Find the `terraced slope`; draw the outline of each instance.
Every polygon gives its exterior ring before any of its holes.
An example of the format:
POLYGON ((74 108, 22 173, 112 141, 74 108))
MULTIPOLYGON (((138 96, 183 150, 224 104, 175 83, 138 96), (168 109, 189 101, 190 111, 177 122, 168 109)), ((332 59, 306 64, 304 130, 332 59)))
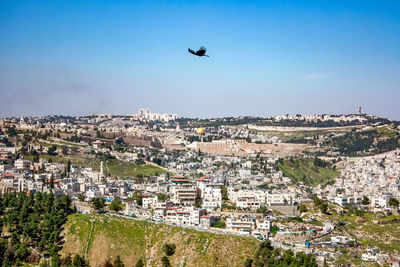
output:
POLYGON ((278 169, 282 171, 285 176, 290 177, 293 181, 298 182, 302 181, 307 185, 313 185, 322 184, 333 180, 339 175, 339 171, 327 166, 328 167, 323 167, 315 166, 312 159, 307 159, 299 158, 297 159, 285 160, 281 163, 278 164, 278 169))
POLYGON ((126 266, 134 266, 139 259, 143 258, 148 266, 161 266, 161 259, 164 255, 162 248, 164 243, 176 243, 176 253, 170 259, 172 266, 243 266, 245 259, 253 256, 259 243, 256 239, 227 235, 220 235, 183 228, 113 217, 108 217, 104 215, 90 215, 74 214, 69 216, 63 232, 65 242, 61 254, 78 253, 85 256, 89 259, 91 266, 97 266, 102 263, 108 258, 112 259, 120 255, 126 266))

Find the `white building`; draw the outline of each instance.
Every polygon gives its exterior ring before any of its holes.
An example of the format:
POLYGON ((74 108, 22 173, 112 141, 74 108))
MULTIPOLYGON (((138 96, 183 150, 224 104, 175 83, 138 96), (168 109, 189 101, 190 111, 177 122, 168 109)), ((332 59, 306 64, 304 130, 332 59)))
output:
POLYGON ((23 159, 17 159, 14 164, 16 170, 29 170, 31 165, 31 162, 27 160, 23 159))

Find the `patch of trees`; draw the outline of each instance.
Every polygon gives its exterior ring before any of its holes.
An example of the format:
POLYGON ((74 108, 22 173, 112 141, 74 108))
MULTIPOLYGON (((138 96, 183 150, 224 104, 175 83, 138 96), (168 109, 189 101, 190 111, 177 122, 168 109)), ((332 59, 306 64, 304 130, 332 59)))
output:
POLYGON ((313 199, 314 203, 316 207, 318 207, 321 211, 323 213, 327 213, 328 208, 328 204, 317 196, 315 195, 314 194, 313 199))
POLYGON ((158 200, 161 201, 165 201, 169 199, 169 195, 161 193, 158 193, 157 196, 158 200))
POLYGON ((57 146, 55 145, 53 145, 49 147, 48 150, 48 155, 52 156, 56 156, 57 155, 56 150, 57 152, 57 146))
POLYGON ((372 202, 370 200, 367 196, 363 196, 362 203, 360 204, 364 205, 368 205, 372 202))
POLYGON ((228 195, 227 188, 228 187, 224 186, 219 187, 221 188, 221 192, 222 198, 223 201, 227 201, 229 200, 228 195))
POLYGON ((145 265, 144 260, 143 259, 139 259, 136 264, 135 267, 144 267, 145 265))
POLYGON ((342 154, 350 156, 357 154, 370 152, 368 151, 372 150, 376 153, 381 153, 393 150, 399 147, 399 143, 400 137, 398 136, 393 137, 389 138, 385 138, 378 131, 374 129, 374 130, 363 131, 361 132, 353 131, 340 136, 335 137, 325 143, 334 147, 342 154), (378 139, 377 143, 373 142, 378 139))
POLYGON ((122 260, 120 256, 118 254, 114 261, 113 263, 109 258, 104 261, 104 262, 99 265, 99 267, 124 267, 125 265, 122 260))
POLYGON ((122 205, 121 199, 118 197, 117 197, 111 202, 110 206, 110 210, 117 212, 122 210, 123 206, 122 205))
POLYGON ((83 140, 81 138, 75 135, 71 136, 71 137, 66 139, 66 140, 72 142, 79 143, 83 140))
POLYGON ((399 200, 395 198, 390 198, 388 203, 390 206, 398 208, 399 206, 399 200))
POLYGON ((318 267, 315 256, 310 254, 301 253, 294 254, 292 250, 287 250, 283 251, 280 249, 275 248, 271 245, 271 241, 268 240, 261 243, 254 256, 254 259, 248 258, 245 262, 244 266, 247 267, 270 267, 268 266, 281 267, 287 266, 300 267, 304 266, 311 267, 318 267))
POLYGON ((103 209, 105 206, 105 200, 103 198, 99 197, 100 198, 93 198, 91 202, 93 206, 94 209, 99 212, 103 211, 103 209))
POLYGON ((305 205, 300 205, 299 208, 300 213, 304 213, 308 211, 307 206, 305 205))
POLYGON ((399 147, 399 145, 400 137, 398 136, 396 137, 389 138, 387 139, 379 140, 376 146, 377 150, 377 153, 383 153, 389 151, 394 150, 399 147))
POLYGON ((169 267, 171 266, 170 262, 169 257, 174 255, 175 254, 176 246, 175 244, 165 243, 163 246, 163 250, 165 254, 162 258, 161 260, 162 262, 162 266, 165 267, 169 267))
POLYGON ((263 214, 268 211, 268 210, 266 206, 262 206, 258 209, 257 210, 256 212, 258 213, 262 213, 263 214))
POLYGON ((346 205, 345 207, 346 211, 341 214, 341 216, 345 215, 350 216, 353 214, 357 216, 362 217, 364 216, 364 211, 360 209, 359 209, 356 207, 354 207, 350 205, 346 205))
POLYGON ((314 140, 307 139, 305 138, 298 137, 295 137, 291 138, 287 140, 285 140, 285 143, 289 143, 302 144, 313 143, 314 140))
POLYGON ((42 262, 39 266, 42 267, 90 267, 89 261, 84 258, 85 257, 78 255, 80 254, 76 254, 73 256, 69 254, 62 258, 55 256, 50 259, 52 260, 46 260, 42 262))
POLYGON ((6 146, 7 147, 11 147, 12 145, 12 144, 7 137, 2 137, 4 138, 0 138, 0 142, 4 143, 6 146))
POLYGON ((324 167, 329 167, 330 165, 330 163, 323 160, 317 157, 315 157, 314 160, 313 164, 315 165, 313 166, 321 167, 326 168, 324 167))
POLYGON ((113 156, 109 153, 107 153, 97 152, 96 155, 97 158, 102 161, 114 160, 117 158, 113 156))
MULTIPOLYGON (((189 127, 193 128, 204 127, 217 127, 225 125, 228 126, 232 126, 248 124, 255 124, 261 126, 275 126, 298 127, 331 127, 361 125, 359 120, 337 122, 332 120, 323 121, 319 120, 315 121, 297 120, 286 120, 276 121, 271 118, 267 118, 244 116, 235 118, 233 117, 216 118, 210 119, 196 119, 182 118, 177 120, 182 128, 189 127)), ((387 124, 392 122, 387 119, 380 118, 374 119, 368 118, 367 121, 361 124, 372 124, 376 123, 387 124)))
POLYGON ((6 129, 6 134, 9 136, 7 137, 12 137, 16 136, 19 132, 15 127, 9 127, 7 128, 6 129))
POLYGON ((279 227, 275 225, 273 227, 272 225, 270 232, 272 233, 270 234, 275 234, 279 231, 279 227))
POLYGON ((34 194, 27 195, 23 192, 19 193, 12 192, 0 197, 0 211, 1 221, 0 234, 4 229, 4 233, 0 241, 0 262, 5 266, 18 265, 23 262, 38 262, 45 255, 49 255, 55 259, 59 259, 58 250, 59 252, 61 242, 60 233, 68 215, 72 213, 70 197, 65 195, 58 197, 51 193, 49 194, 38 192, 34 194))
POLYGON ((220 220, 218 221, 213 223, 212 226, 212 227, 219 228, 226 228, 226 222, 224 220, 220 220))
POLYGON ((160 158, 154 157, 156 158, 153 158, 152 162, 160 166, 162 165, 162 160, 160 158))
POLYGON ((359 132, 354 132, 346 133, 345 135, 333 138, 332 141, 332 145, 338 148, 338 151, 342 154, 347 155, 351 155, 359 152, 363 153, 367 152, 370 148, 374 141, 374 136, 375 130, 371 131, 359 132))

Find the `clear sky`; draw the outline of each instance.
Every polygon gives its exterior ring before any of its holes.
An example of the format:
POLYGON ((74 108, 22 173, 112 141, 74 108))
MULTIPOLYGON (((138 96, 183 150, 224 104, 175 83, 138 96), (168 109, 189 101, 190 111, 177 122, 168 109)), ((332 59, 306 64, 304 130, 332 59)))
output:
POLYGON ((0 117, 55 114, 78 115, 93 113, 133 114, 141 107, 149 107, 153 112, 174 113, 189 117, 213 117, 246 115, 267 116, 287 114, 355 113, 360 105, 364 112, 400 120, 400 1, 336 0, 303 1, 299 0, 229 1, 35 1, 1 0, 0 5, 0 117), (193 56, 187 52, 188 47, 195 49, 205 45, 210 58, 193 56))

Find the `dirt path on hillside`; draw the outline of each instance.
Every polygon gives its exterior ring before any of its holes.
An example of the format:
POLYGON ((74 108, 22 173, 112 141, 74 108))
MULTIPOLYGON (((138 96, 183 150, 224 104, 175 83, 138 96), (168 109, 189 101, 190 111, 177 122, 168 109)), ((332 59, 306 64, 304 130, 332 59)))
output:
POLYGON ((87 254, 88 256, 90 242, 94 226, 94 224, 92 220, 90 220, 91 227, 90 230, 88 237, 88 238, 85 250, 84 258, 87 259, 87 254))

